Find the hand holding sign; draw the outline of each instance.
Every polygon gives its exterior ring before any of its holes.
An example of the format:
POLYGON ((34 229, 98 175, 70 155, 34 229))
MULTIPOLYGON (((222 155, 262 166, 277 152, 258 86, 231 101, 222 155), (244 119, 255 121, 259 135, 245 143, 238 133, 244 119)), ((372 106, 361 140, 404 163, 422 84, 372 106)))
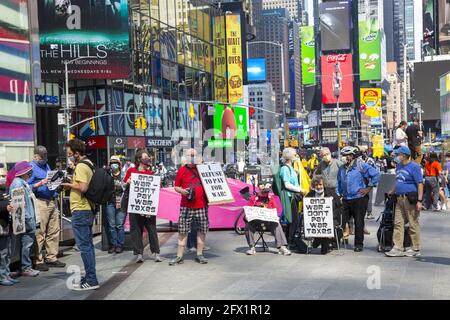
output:
POLYGON ((132 173, 131 176, 129 201, 128 204, 128 213, 131 213, 143 215, 151 215, 156 216, 158 210, 160 187, 160 176, 155 176, 142 174, 132 173))
POLYGON ((259 207, 244 206, 244 209, 247 221, 250 222, 254 220, 258 220, 268 222, 273 222, 277 223, 279 222, 279 218, 276 209, 270 209, 259 207))
POLYGON ((235 201, 228 185, 227 180, 223 171, 219 163, 211 164, 197 165, 197 169, 200 175, 201 181, 207 197, 209 204, 221 204, 233 202, 235 201))
POLYGON ((304 222, 305 238, 334 238, 333 204, 333 198, 303 198, 304 208, 304 222))

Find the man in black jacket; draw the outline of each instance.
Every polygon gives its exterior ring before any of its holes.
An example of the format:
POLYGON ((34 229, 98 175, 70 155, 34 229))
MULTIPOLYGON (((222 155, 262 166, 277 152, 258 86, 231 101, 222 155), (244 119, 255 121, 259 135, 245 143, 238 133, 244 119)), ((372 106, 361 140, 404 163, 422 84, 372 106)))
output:
MULTIPOLYGON (((324 179, 321 175, 317 175, 313 177, 311 185, 311 191, 305 196, 308 198, 320 198, 329 197, 333 198, 333 218, 334 222, 335 232, 338 232, 338 241, 342 236, 342 229, 335 228, 341 225, 341 210, 340 201, 335 192, 330 189, 326 189, 324 185, 324 179)), ((321 246, 321 254, 327 254, 330 250, 330 246, 333 242, 333 239, 327 238, 315 238, 313 242, 313 247, 321 246)))

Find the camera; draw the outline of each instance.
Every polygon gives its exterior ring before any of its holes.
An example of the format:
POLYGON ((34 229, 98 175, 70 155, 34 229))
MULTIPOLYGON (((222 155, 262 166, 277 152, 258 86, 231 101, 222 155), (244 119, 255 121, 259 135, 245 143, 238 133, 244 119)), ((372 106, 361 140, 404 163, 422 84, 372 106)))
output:
POLYGON ((189 187, 191 188, 188 188, 188 192, 187 199, 189 201, 193 201, 195 197, 195 191, 193 187, 189 187))

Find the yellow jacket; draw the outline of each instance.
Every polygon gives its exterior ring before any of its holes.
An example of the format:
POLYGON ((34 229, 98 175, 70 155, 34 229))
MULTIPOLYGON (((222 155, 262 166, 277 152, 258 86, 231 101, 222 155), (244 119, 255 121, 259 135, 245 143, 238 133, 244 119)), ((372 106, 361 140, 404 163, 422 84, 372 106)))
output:
POLYGON ((297 173, 299 180, 299 184, 302 190, 302 193, 306 194, 309 193, 311 185, 311 179, 306 171, 306 170, 300 159, 295 159, 297 160, 294 160, 293 166, 295 170, 297 173))

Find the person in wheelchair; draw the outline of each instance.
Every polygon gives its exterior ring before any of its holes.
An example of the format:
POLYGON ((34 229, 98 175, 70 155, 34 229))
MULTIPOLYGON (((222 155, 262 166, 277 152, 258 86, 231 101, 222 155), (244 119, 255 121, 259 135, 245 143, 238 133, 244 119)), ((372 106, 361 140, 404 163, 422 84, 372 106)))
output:
MULTIPOLYGON (((338 240, 342 239, 343 232, 341 226, 341 211, 340 202, 335 192, 330 189, 324 187, 324 177, 320 175, 317 175, 313 177, 311 185, 311 191, 305 196, 308 198, 312 198, 333 197, 333 216, 335 232, 336 232, 338 236, 338 240)), ((314 238, 313 244, 312 244, 315 249, 321 246, 321 254, 326 254, 330 251, 331 247, 336 246, 336 238, 314 238)))
MULTIPOLYGON (((246 253, 248 255, 252 255, 256 254, 255 244, 255 233, 256 233, 265 228, 266 231, 270 231, 275 238, 276 245, 278 249, 278 254, 288 256, 292 254, 287 247, 287 239, 279 222, 276 223, 258 220, 252 220, 251 222, 247 222, 246 218, 244 217, 246 224, 245 233, 248 244, 250 248, 246 253)), ((251 197, 248 203, 248 206, 264 207, 270 209, 276 208, 275 202, 273 198, 270 194, 271 190, 271 184, 261 184, 259 187, 259 192, 251 197)))

